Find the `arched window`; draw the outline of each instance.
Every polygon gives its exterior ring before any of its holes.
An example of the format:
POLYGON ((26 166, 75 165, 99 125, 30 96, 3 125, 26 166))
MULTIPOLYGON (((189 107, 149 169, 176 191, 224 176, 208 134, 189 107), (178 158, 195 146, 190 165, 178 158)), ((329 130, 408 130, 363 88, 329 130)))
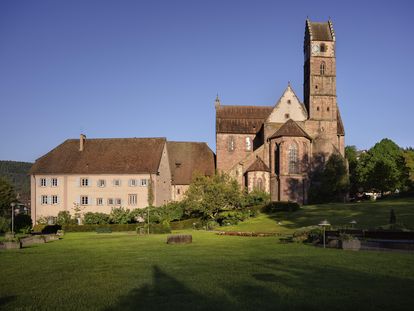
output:
POLYGON ((263 182, 261 178, 258 178, 256 181, 256 186, 255 188, 260 191, 263 191, 263 182))
POLYGON ((246 147, 246 151, 251 151, 252 147, 251 139, 250 137, 246 137, 245 139, 246 147))
POLYGON ((228 151, 234 151, 235 147, 235 143, 234 138, 233 136, 229 136, 228 139, 228 151))
POLYGON ((320 65, 320 75, 324 75, 325 73, 326 66, 325 62, 322 61, 320 65))
POLYGON ((289 165, 289 174, 297 174, 298 172, 298 149, 296 144, 294 143, 292 143, 289 147, 288 151, 289 165))
POLYGON ((278 145, 277 144, 274 153, 274 173, 277 175, 279 175, 280 171, 280 146, 278 145))

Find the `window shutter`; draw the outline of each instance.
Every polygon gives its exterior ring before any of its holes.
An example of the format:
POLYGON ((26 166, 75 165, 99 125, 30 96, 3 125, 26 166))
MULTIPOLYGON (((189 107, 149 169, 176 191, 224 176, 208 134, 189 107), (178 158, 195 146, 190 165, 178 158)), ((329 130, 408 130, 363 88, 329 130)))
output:
POLYGON ((93 182, 94 181, 90 178, 88 178, 88 187, 91 187, 93 182))
POLYGON ((47 204, 52 204, 52 196, 48 196, 47 199, 47 204))
POLYGON ((45 180, 46 180, 46 187, 50 186, 50 181, 47 177, 45 180))
POLYGON ((88 196, 88 205, 95 205, 94 202, 94 198, 92 196, 88 196))
POLYGON ((80 177, 78 177, 77 179, 76 177, 77 186, 80 187, 81 186, 80 183, 80 177))
POLYGON ((57 196, 57 204, 60 204, 60 198, 61 197, 57 196))
POLYGON ((75 203, 78 204, 80 204, 80 197, 79 195, 76 199, 75 203))

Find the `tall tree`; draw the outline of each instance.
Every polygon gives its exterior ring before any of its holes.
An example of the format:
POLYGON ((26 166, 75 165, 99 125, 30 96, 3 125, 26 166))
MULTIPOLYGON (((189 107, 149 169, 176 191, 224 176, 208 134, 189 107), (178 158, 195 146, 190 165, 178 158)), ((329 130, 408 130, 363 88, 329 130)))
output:
POLYGON ((10 203, 11 205, 11 203, 16 201, 16 194, 15 194, 13 186, 4 178, 0 177, 0 216, 6 216, 10 215, 11 211, 10 203))
POLYGON ((373 147, 366 153, 361 156, 358 162, 356 170, 358 181, 364 186, 365 190, 376 190, 381 192, 398 190, 404 190, 407 185, 408 177, 408 170, 403 153, 402 149, 390 139, 383 139, 373 147))
POLYGON ((350 192, 351 194, 355 194, 358 190, 358 181, 356 169, 357 169, 358 159, 357 149, 356 146, 352 145, 353 146, 346 146, 345 149, 345 155, 348 162, 349 172, 350 192))

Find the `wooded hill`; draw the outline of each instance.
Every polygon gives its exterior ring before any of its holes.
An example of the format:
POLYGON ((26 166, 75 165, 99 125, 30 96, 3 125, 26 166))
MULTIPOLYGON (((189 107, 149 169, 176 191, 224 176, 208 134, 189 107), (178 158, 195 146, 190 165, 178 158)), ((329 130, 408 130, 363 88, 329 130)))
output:
POLYGON ((15 192, 20 194, 20 200, 23 201, 30 199, 30 178, 28 175, 30 169, 33 163, 26 162, 8 161, 0 161, 0 177, 3 177, 7 180, 14 186, 15 192))

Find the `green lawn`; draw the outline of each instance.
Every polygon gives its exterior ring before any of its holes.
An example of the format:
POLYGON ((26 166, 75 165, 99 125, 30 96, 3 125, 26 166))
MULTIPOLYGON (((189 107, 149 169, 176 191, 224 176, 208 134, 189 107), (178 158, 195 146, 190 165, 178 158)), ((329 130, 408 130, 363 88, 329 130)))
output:
POLYGON ((372 252, 368 251, 350 252, 334 249, 326 249, 300 244, 279 244, 277 238, 263 238, 218 236, 211 232, 187 231, 193 235, 193 245, 166 245, 166 235, 139 236, 131 233, 98 234, 94 233, 68 233, 63 240, 29 247, 22 250, 0 251, 0 309, 9 310, 351 310, 411 310, 414 303, 414 257, 412 253, 372 252))
POLYGON ((365 202, 349 204, 331 204, 311 205, 303 206, 301 210, 291 213, 281 212, 270 215, 262 214, 255 218, 249 219, 234 226, 222 227, 218 230, 231 231, 270 232, 276 232, 284 234, 291 234, 300 227, 316 225, 322 220, 327 219, 332 225, 336 226, 349 225, 350 220, 357 220, 356 228, 374 228, 382 225, 386 225, 389 221, 390 209, 394 209, 398 223, 403 223, 407 228, 414 229, 414 198, 400 198, 402 199, 379 200, 375 202, 365 202))

